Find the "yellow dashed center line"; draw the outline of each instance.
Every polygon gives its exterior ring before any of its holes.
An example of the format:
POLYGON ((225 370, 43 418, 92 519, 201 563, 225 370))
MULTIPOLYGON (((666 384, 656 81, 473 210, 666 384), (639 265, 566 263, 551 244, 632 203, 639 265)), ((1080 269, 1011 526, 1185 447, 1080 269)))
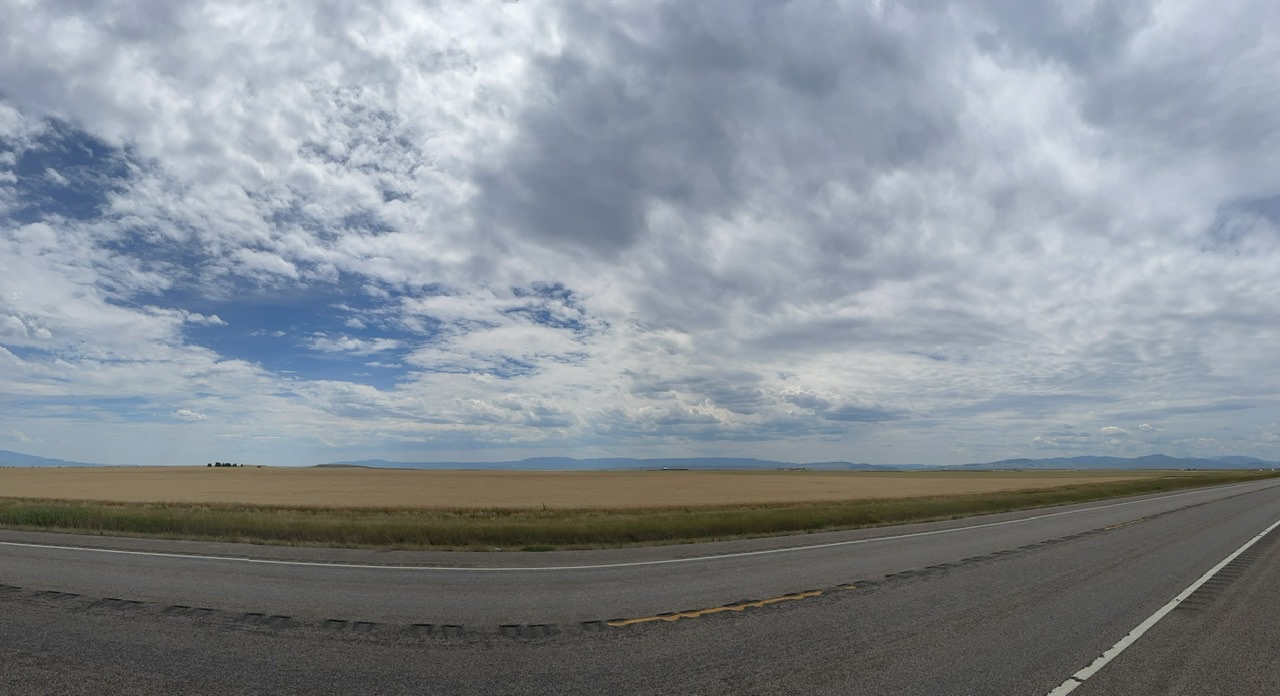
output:
POLYGON ((1143 521, 1147 519, 1146 517, 1136 519, 1111 525, 1104 528, 1103 527, 1104 531, 1108 531, 1124 527, 1138 523, 1143 521))
POLYGON ((823 595, 823 590, 814 590, 807 592, 785 595, 773 598, 718 607, 654 616, 630 619, 621 619, 607 622, 608 626, 619 627, 642 623, 657 621, 671 622, 687 618, 695 618, 728 611, 739 612, 749 608, 756 608, 782 602, 799 600, 823 595))

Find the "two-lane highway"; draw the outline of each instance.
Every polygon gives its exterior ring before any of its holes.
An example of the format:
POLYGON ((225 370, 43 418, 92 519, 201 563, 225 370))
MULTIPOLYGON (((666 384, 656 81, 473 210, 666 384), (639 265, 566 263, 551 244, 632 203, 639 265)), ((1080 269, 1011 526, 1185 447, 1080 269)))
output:
MULTIPOLYGON (((664 548, 533 554, 455 554, 276 548, 0 533, 0 644, 7 657, 0 693, 167 692, 184 683, 188 691, 219 693, 479 692, 498 693, 1047 693, 1090 663, 1209 569, 1280 518, 1280 487, 1273 481, 908 527, 664 548)), ((1259 563, 1232 571, 1241 577, 1273 567, 1259 563)))

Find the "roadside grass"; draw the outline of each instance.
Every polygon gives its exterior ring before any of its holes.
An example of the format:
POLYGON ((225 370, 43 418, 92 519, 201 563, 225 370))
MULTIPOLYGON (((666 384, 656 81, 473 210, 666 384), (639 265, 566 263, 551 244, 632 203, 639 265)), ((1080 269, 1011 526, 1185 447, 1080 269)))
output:
POLYGON ((227 504, 117 503, 0 497, 0 528, 91 534, 311 546, 460 550, 551 550, 683 543, 867 527, 955 518, 1278 477, 1280 472, 1231 472, 1176 473, 1137 480, 1080 484, 1044 489, 963 495, 805 503, 675 507, 639 509, 457 509, 286 507, 227 504))

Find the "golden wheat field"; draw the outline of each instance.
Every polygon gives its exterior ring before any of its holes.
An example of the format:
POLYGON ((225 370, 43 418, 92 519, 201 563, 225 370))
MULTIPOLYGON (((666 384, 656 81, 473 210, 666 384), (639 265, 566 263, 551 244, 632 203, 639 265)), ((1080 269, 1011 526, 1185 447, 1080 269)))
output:
POLYGON ((1046 488, 1083 483, 1175 476, 1182 472, 831 472, 797 471, 448 471, 350 468, 292 468, 123 467, 117 468, 0 468, 0 497, 10 497, 125 502, 236 503, 253 505, 373 508, 625 508, 783 503, 957 495, 1046 488))

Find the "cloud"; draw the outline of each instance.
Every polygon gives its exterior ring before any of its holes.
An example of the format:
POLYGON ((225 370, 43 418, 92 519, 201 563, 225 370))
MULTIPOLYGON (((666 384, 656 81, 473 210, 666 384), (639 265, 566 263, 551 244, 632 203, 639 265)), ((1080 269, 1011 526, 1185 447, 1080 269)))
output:
POLYGON ((198 412, 188 409, 178 409, 172 412, 172 416, 176 419, 191 422, 205 420, 206 416, 198 412))
POLYGON ((295 279, 299 277, 299 271, 294 263, 276 254, 270 252, 241 248, 233 253, 232 258, 240 267, 240 271, 248 275, 255 275, 259 277, 261 273, 282 276, 286 278, 295 279))
POLYGON ((47 329, 39 326, 30 326, 22 319, 16 316, 4 314, 0 314, 0 336, 9 336, 13 338, 24 338, 48 339, 53 336, 47 329))
POLYGON ((212 314, 207 316, 195 312, 185 313, 184 320, 190 323, 212 326, 228 326, 227 322, 223 320, 216 314, 212 314))
POLYGON ((864 408, 846 405, 825 411, 821 414, 823 418, 834 421, 870 423, 897 419, 902 416, 883 409, 864 408))
POLYGON ((51 168, 45 169, 45 178, 56 185, 63 186, 67 186, 70 182, 55 170, 51 168))
POLYGON ((393 350, 401 347, 401 342, 394 339, 385 338, 363 339, 346 336, 315 335, 309 338, 305 343, 308 348, 327 353, 346 353, 361 356, 393 350))
POLYGON ((482 171, 481 210, 496 212, 495 222, 521 235, 533 235, 574 252, 615 255, 648 235, 655 208, 675 206, 695 217, 732 215, 738 202, 760 194, 762 185, 783 185, 790 189, 818 186, 835 176, 854 186, 866 182, 878 168, 914 164, 945 143, 955 128, 954 113, 945 104, 953 88, 942 73, 927 69, 954 48, 927 13, 895 23, 871 9, 849 8, 844 22, 831 22, 825 8, 757 4, 751 7, 662 5, 656 10, 565 6, 561 27, 572 38, 556 53, 535 62, 534 89, 554 96, 521 113, 519 133, 496 166, 482 171), (802 157, 807 163, 797 180, 783 183, 770 175, 802 157), (858 155, 841 161, 821 156, 821 148, 839 143, 858 155), (841 120, 859 122, 858 129, 837 130, 841 120), (769 118, 781 127, 766 128, 769 118))
POLYGON ((1274 184, 1280 99, 1268 86, 1280 61, 1273 3, 1193 3, 837 5, 759 2, 619 4, 247 4, 233 0, 120 8, 99 2, 0 6, 0 383, 0 406, 33 441, 68 441, 67 459, 91 459, 112 441, 121 461, 136 440, 197 454, 211 442, 172 421, 186 410, 220 423, 220 439, 298 464, 342 450, 377 457, 392 442, 424 453, 542 451, 669 455, 700 451, 809 459, 862 458, 939 462, 1144 446, 1182 455, 1225 448, 1277 459, 1274 345, 1280 338, 1280 189, 1274 184))

